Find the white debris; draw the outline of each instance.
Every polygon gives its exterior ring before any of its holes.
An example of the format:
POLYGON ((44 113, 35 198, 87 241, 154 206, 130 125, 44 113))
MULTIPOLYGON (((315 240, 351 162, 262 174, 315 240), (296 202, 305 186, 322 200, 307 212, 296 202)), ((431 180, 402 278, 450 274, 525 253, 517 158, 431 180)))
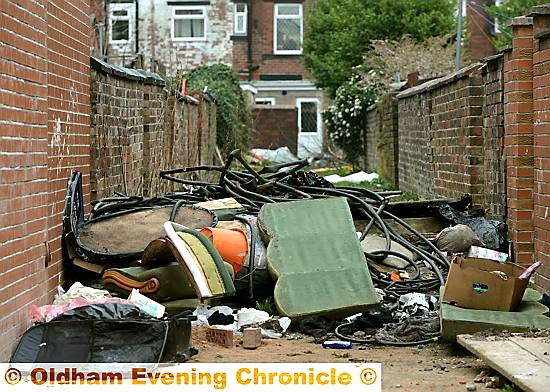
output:
POLYGON ((374 180, 379 178, 379 175, 376 173, 368 173, 361 171, 342 177, 338 174, 330 175, 323 178, 332 183, 347 182, 356 183, 367 182, 371 182, 374 180))

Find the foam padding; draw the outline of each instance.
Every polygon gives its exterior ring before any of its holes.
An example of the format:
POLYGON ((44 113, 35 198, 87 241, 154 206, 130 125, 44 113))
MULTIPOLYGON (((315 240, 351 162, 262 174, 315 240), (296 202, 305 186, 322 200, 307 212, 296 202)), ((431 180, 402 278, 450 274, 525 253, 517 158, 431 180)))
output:
POLYGON ((267 263, 270 274, 276 281, 274 296, 275 302, 280 314, 288 317, 301 318, 313 315, 343 316, 363 311, 378 303, 377 297, 359 240, 356 234, 351 214, 347 202, 344 198, 321 199, 269 204, 264 205, 259 213, 258 222, 263 235, 269 242, 267 249, 267 263))

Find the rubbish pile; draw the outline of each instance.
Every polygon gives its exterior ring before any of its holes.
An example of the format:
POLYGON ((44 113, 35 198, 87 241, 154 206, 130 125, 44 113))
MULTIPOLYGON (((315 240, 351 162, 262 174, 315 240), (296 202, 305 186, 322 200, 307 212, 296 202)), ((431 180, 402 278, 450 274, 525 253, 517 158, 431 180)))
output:
MULTIPOLYGON (((288 330, 311 331, 319 320, 328 321, 319 329, 348 342, 396 345, 414 345, 433 341, 439 336, 440 288, 446 285, 448 273, 467 266, 452 254, 461 253, 467 258, 495 258, 505 262, 507 245, 505 224, 485 220, 479 210, 466 210, 472 203, 469 195, 454 201, 439 200, 426 202, 389 203, 399 192, 376 192, 357 187, 336 185, 312 172, 305 171, 308 161, 291 161, 254 170, 236 149, 222 166, 197 166, 161 171, 160 177, 180 185, 181 190, 151 197, 117 195, 92 202, 90 214, 84 218, 81 174, 75 171, 69 181, 63 221, 65 258, 68 266, 67 276, 77 276, 85 271, 113 295, 129 300, 131 304, 121 303, 85 304, 89 306, 141 306, 139 322, 152 322, 148 317, 169 326, 173 317, 197 318, 201 324, 213 328, 212 339, 226 339, 226 335, 216 333, 215 329, 241 333, 249 327, 247 340, 253 347, 257 336, 280 338, 288 330), (249 325, 241 322, 249 305, 273 297, 278 319, 267 313, 249 325), (193 179, 199 172, 217 178, 210 182, 193 179), (427 227, 417 223, 423 216, 431 222, 427 227), (239 312, 232 311, 236 304, 246 305, 239 312), (227 304, 231 307, 204 308, 217 304, 227 304)), ((123 312, 115 316, 105 313, 102 322, 128 320, 129 313, 123 312)), ((35 309, 35 320, 47 325, 58 319, 41 314, 35 309)), ((511 283, 516 277, 514 268, 505 264, 503 272, 511 283)), ((493 274, 498 268, 491 266, 488 273, 495 279, 505 279, 503 274, 493 274)), ((473 290, 478 295, 486 289, 482 281, 473 290)), ((190 343, 186 341, 185 358, 191 354, 190 343)), ((452 292, 448 283, 444 299, 452 292)))

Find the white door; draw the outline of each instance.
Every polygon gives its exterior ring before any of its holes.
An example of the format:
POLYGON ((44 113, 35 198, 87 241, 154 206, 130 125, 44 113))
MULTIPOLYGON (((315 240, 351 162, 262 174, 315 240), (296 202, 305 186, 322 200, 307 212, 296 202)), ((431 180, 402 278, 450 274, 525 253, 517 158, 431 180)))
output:
POLYGON ((298 98, 296 102, 298 110, 298 158, 306 158, 320 155, 322 151, 322 128, 320 107, 320 103, 319 99, 313 98, 298 98))

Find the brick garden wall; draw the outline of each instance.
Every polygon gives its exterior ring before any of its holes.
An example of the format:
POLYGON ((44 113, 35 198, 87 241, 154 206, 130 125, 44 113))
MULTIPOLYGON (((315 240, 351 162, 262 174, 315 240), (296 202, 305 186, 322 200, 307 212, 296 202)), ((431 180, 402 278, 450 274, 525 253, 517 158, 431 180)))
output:
POLYGON ((160 180, 158 175, 160 170, 188 166, 214 163, 216 141, 215 134, 215 106, 208 98, 201 94, 178 99, 168 94, 164 87, 164 81, 157 75, 146 72, 127 69, 110 65, 95 59, 92 63, 92 89, 91 192, 92 200, 112 195, 116 192, 128 195, 152 195, 172 190, 171 184, 160 180))
POLYGON ((399 156, 399 185, 402 190, 416 193, 423 197, 458 197, 465 193, 471 193, 475 202, 482 203, 482 189, 483 147, 482 128, 483 124, 482 111, 482 79, 479 71, 480 65, 476 64, 444 77, 409 89, 399 94, 399 130, 398 134, 399 156))
POLYGON ((361 163, 366 170, 371 171, 376 171, 384 179, 397 186, 398 184, 398 174, 397 170, 398 160, 397 140, 398 136, 398 110, 397 101, 394 94, 387 94, 375 105, 372 106, 367 112, 365 135, 363 139, 365 141, 364 150, 364 157, 361 163))
POLYGON ((484 120, 483 133, 483 149, 484 153, 483 170, 483 204, 489 211, 488 216, 503 221, 506 217, 506 162, 504 158, 504 68, 503 55, 498 55, 487 60, 486 65, 483 69, 484 90, 483 99, 483 116, 484 120))
POLYGON ((253 107, 252 114, 253 121, 251 137, 252 135, 251 147, 258 148, 276 149, 280 147, 288 147, 295 155, 297 152, 298 128, 297 113, 297 108, 293 106, 286 106, 282 105, 276 106, 262 105, 257 105, 253 107))
MULTIPOLYGON (((501 53, 449 75, 406 90, 399 94, 397 143, 398 179, 400 189, 417 193, 421 197, 455 197, 468 192, 474 196, 474 201, 487 209, 490 217, 508 222, 513 261, 527 266, 536 260, 544 263, 533 280, 536 286, 544 290, 550 290, 550 76, 550 5, 533 7, 529 16, 516 18, 511 21, 513 36, 512 46, 501 53)), ((368 113, 365 154, 366 167, 375 167, 373 162, 379 159, 374 151, 380 143, 380 119, 387 110, 378 107, 368 113)))
POLYGON ((89 114, 90 110, 89 31, 89 5, 87 1, 39 0, 19 1, 5 0, 0 3, 0 25, 2 29, 2 54, 0 58, 0 266, 0 361, 7 361, 19 337, 29 325, 28 304, 44 305, 51 302, 56 288, 62 281, 61 228, 63 207, 68 176, 73 169, 83 172, 85 204, 89 204, 89 114))

